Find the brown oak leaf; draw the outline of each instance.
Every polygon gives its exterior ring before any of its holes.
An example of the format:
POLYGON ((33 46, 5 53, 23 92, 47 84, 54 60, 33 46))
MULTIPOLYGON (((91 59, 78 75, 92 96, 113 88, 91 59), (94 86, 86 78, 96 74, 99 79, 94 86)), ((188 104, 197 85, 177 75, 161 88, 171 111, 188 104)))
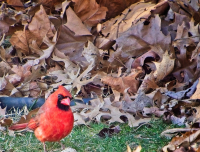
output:
POLYGON ((106 15, 106 11, 109 9, 105 8, 107 7, 101 6, 98 4, 97 4, 96 0, 73 0, 73 2, 75 2, 74 10, 78 17, 86 24, 90 26, 94 26, 98 24, 101 20, 105 19, 106 15))
POLYGON ((136 79, 137 76, 142 73, 142 70, 141 69, 137 71, 134 70, 127 76, 118 77, 106 76, 101 79, 101 80, 103 83, 108 85, 111 86, 112 89, 116 90, 121 93, 124 93, 125 89, 128 89, 128 92, 131 93, 136 93, 138 89, 139 85, 139 81, 137 80, 136 79))

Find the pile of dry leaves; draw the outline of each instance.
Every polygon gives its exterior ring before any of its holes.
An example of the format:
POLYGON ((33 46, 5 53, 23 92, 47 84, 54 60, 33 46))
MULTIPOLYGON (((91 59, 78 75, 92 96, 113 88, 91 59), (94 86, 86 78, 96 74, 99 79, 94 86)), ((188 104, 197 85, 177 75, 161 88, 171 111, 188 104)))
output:
MULTIPOLYGON (((165 151, 174 150, 181 151, 188 148, 195 151, 200 150, 199 145, 200 129, 200 84, 199 80, 200 72, 200 30, 199 26, 200 18, 200 14, 199 10, 200 4, 198 0, 140 0, 36 0, 29 1, 25 0, 0 0, 0 94, 1 96, 24 97, 24 96, 35 97, 41 96, 46 98, 57 87, 64 84, 67 89, 71 90, 74 94, 75 98, 93 98, 88 105, 78 103, 72 107, 77 125, 80 124, 85 124, 91 121, 102 121, 127 123, 132 127, 151 120, 151 115, 162 116, 165 121, 180 125, 186 125, 185 129, 168 130, 162 133, 167 136, 170 133, 182 133, 182 136, 175 136, 170 143, 162 149, 165 151)), ((5 110, 0 110, 0 114, 2 118, 0 123, 3 127, 10 119, 4 118, 5 110)))

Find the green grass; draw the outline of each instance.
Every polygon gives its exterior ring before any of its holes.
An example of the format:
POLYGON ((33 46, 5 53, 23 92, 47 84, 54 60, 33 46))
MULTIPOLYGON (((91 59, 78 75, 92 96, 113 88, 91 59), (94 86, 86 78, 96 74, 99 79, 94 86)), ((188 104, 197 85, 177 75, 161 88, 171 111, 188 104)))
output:
MULTIPOLYGON (((126 146, 129 145, 131 149, 135 148, 141 144, 143 152, 154 152, 161 150, 164 145, 168 144, 169 140, 171 140, 160 136, 161 132, 167 129, 177 127, 171 124, 166 124, 160 119, 158 120, 153 120, 149 123, 136 128, 131 128, 126 124, 120 124, 121 130, 120 134, 115 134, 111 137, 101 138, 97 135, 99 131, 105 127, 109 127, 109 125, 101 123, 100 124, 92 123, 88 126, 75 126, 71 134, 61 141, 66 147, 70 147, 75 149, 79 152, 126 152, 126 146)), ((20 152, 36 152, 43 151, 43 145, 35 138, 34 134, 30 132, 20 133, 22 135, 17 135, 14 137, 9 136, 7 132, 0 132, 0 150, 20 152)), ((59 143, 54 143, 46 142, 46 146, 48 151, 57 152, 61 151, 61 147, 59 143)))

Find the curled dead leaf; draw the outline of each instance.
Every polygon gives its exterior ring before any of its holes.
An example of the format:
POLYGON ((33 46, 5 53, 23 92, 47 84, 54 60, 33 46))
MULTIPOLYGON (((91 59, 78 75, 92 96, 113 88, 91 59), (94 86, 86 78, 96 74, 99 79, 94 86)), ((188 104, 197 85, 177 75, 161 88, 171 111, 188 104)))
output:
POLYGON ((121 130, 119 126, 118 125, 116 126, 113 125, 108 128, 104 128, 97 134, 101 137, 104 137, 109 136, 110 137, 114 134, 116 134, 120 132, 121 130))
POLYGON ((112 87, 111 88, 121 93, 124 93, 125 90, 128 89, 128 92, 133 94, 137 92, 139 85, 139 80, 136 79, 139 74, 143 73, 141 69, 137 70, 134 70, 127 76, 118 77, 106 76, 101 79, 101 80, 103 83, 108 85, 112 87))
POLYGON ((77 15, 83 22, 89 26, 94 26, 98 24, 101 20, 105 19, 107 10, 109 10, 105 7, 100 5, 95 1, 97 0, 72 0, 74 3, 75 1, 74 10, 77 15))

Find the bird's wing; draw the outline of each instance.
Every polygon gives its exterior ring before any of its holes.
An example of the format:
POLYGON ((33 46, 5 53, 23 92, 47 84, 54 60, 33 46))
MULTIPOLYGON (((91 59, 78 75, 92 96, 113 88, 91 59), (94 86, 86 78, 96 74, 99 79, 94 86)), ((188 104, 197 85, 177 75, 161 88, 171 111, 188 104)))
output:
POLYGON ((30 120, 27 127, 32 130, 34 130, 39 126, 39 122, 37 122, 34 118, 30 120))
POLYGON ((46 109, 45 106, 46 108, 45 104, 43 105, 42 105, 35 116, 35 117, 32 118, 29 122, 27 127, 32 130, 35 130, 38 126, 39 128, 40 120, 41 115, 45 113, 46 109))

